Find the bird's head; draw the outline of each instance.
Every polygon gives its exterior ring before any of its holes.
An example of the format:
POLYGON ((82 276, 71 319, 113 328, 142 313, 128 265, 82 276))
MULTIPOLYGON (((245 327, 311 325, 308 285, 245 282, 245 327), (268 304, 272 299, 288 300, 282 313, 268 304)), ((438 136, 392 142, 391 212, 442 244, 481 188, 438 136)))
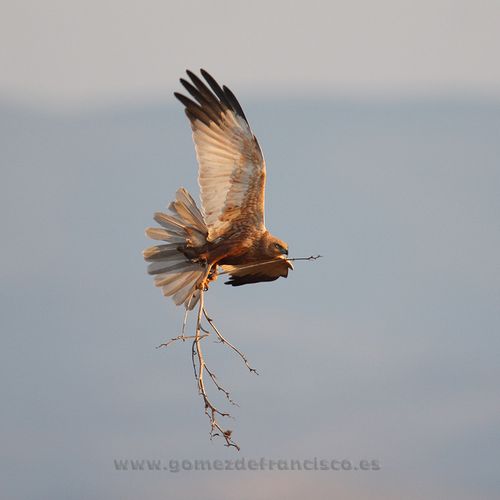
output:
POLYGON ((271 258, 275 258, 277 257, 281 258, 286 259, 288 252, 288 244, 281 240, 269 234, 267 239, 266 246, 266 251, 267 255, 271 258))

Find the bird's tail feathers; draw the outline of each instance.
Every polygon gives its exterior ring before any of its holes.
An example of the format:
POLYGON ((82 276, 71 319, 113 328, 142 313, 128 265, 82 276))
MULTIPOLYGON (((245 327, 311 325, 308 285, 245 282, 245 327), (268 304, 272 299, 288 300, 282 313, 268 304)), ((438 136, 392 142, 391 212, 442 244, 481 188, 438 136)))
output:
POLYGON ((164 295, 172 297, 176 305, 184 304, 188 310, 194 309, 200 297, 200 288, 210 272, 207 264, 191 260, 178 248, 188 247, 195 248, 205 244, 208 232, 203 216, 192 197, 183 187, 176 192, 176 199, 170 204, 169 209, 173 214, 167 214, 159 212, 155 213, 154 219, 162 227, 146 228, 146 235, 153 239, 166 242, 163 244, 152 246, 143 251, 144 259, 150 263, 147 270, 149 274, 153 275, 155 285, 161 287, 164 295))

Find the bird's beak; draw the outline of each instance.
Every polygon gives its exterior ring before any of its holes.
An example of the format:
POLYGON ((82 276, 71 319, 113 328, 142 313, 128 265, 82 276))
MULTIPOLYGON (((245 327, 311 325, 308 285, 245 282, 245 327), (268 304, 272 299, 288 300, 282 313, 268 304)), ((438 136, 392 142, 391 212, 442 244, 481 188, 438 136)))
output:
POLYGON ((284 260, 286 263, 288 268, 292 270, 294 269, 292 262, 287 259, 285 255, 281 254, 278 258, 284 260))

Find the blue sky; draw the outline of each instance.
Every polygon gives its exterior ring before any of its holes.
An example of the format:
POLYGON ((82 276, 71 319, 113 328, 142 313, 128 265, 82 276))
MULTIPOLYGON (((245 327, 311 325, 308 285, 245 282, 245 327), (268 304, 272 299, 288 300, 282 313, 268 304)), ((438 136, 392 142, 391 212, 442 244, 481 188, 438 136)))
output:
POLYGON ((179 331, 183 313, 153 287, 139 252, 149 244, 142 232, 181 184, 196 192, 195 161, 185 116, 175 103, 64 116, 4 107, 1 123, 5 169, 1 200, 5 238, 1 251, 2 390, 4 401, 2 471, 10 498, 133 498, 141 493, 152 498, 174 494, 197 499, 202 491, 210 498, 267 498, 270 492, 300 499, 306 491, 321 497, 334 490, 345 498, 388 498, 493 497, 498 491, 496 461, 498 437, 499 318, 498 131, 500 108, 490 103, 422 101, 397 103, 258 99, 244 106, 266 153, 269 168, 267 226, 289 243, 292 255, 324 254, 324 260, 299 264, 287 280, 233 289, 217 282, 207 295, 207 307, 227 336, 244 350, 261 375, 252 377, 233 353, 209 342, 206 357, 240 405, 230 423, 245 457, 379 459, 383 467, 378 472, 348 473, 301 472, 225 473, 223 478, 206 473, 126 473, 113 470, 113 459, 234 458, 236 453, 208 440, 208 426, 191 372, 189 345, 175 345, 164 352, 154 347, 179 331))

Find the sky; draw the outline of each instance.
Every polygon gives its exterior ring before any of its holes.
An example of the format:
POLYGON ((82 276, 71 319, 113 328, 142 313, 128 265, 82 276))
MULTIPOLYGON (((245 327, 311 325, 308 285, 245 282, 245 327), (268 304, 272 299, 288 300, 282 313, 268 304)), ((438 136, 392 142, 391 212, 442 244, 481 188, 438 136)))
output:
POLYGON ((142 99, 170 95, 183 69, 204 67, 240 89, 265 94, 354 93, 358 95, 399 94, 471 93, 499 96, 500 68, 498 63, 500 3, 495 0, 407 0, 307 2, 223 1, 198 2, 91 0, 86 1, 26 0, 22 2, 4 2, 0 19, 0 92, 13 98, 47 102, 54 106, 81 106, 133 98, 142 99))
POLYGON ((0 213, 3 235, 0 247, 0 385, 1 411, 0 497, 14 500, 112 498, 258 499, 303 497, 388 500, 498 498, 500 491, 498 476, 500 345, 500 251, 499 204, 500 111, 498 66, 491 63, 499 35, 493 27, 499 11, 496 2, 377 2, 333 2, 332 6, 222 3, 99 3, 74 2, 6 4, 0 17, 2 44, 0 83, 0 213), (242 452, 225 448, 220 440, 212 441, 192 372, 189 344, 155 347, 179 332, 184 312, 154 288, 140 253, 150 243, 143 234, 155 211, 164 209, 181 185, 198 198, 195 155, 185 114, 171 95, 184 68, 204 66, 238 95, 267 160, 266 223, 271 231, 289 244, 291 256, 325 255, 321 261, 298 263, 287 279, 232 289, 219 279, 207 293, 207 308, 225 335, 245 353, 260 375, 251 375, 234 353, 207 339, 205 358, 238 403, 228 424, 242 452), (168 471, 169 460, 262 459, 376 460, 379 471, 168 471), (162 460, 161 471, 116 471, 115 460, 162 460))

